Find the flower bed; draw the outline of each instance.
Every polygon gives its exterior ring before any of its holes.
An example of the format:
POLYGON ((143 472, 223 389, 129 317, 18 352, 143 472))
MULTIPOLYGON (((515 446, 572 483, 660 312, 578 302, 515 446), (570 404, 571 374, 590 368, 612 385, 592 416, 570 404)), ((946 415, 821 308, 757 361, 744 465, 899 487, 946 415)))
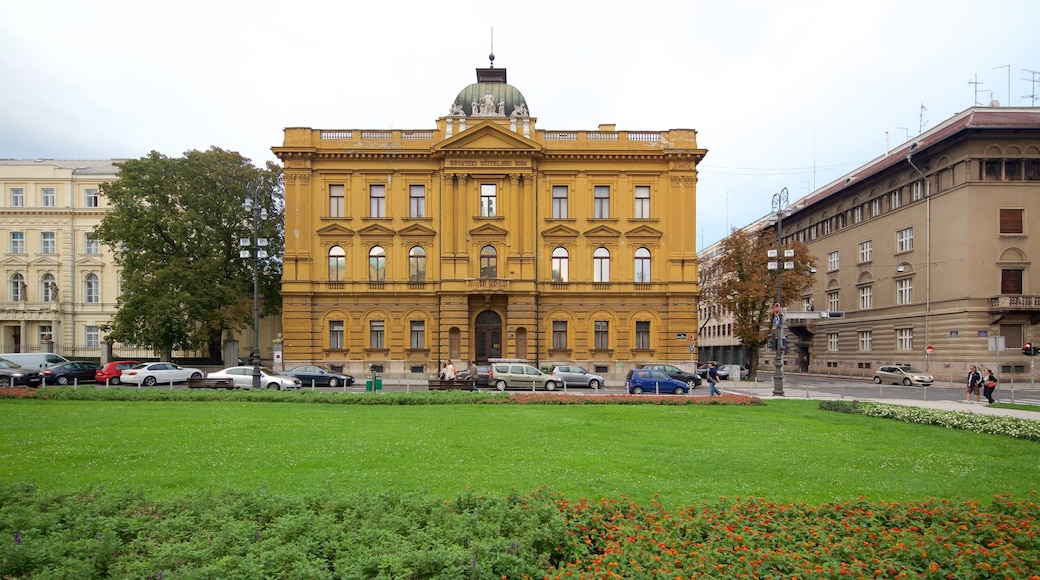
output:
POLYGON ((877 403, 859 403, 855 405, 855 412, 868 416, 894 419, 909 423, 941 426, 950 429, 961 429, 983 434, 1000 435, 1020 439, 1040 441, 1040 421, 1005 416, 989 415, 966 411, 949 411, 911 406, 877 403))

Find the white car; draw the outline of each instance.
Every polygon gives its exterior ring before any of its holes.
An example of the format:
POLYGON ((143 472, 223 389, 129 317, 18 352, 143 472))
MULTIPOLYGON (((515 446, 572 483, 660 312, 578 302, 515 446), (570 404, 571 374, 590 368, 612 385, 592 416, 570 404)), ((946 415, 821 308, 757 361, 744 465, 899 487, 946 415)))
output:
MULTIPOLYGON (((254 366, 236 366, 209 373, 206 378, 215 379, 232 379, 236 388, 251 389, 253 385, 253 378, 254 366)), ((295 377, 279 375, 271 369, 264 367, 260 367, 260 388, 283 390, 295 390, 301 388, 301 380, 295 377)))
POLYGON ((120 383, 149 386, 187 381, 190 378, 201 378, 205 376, 204 372, 196 368, 183 367, 170 362, 153 362, 139 364, 130 368, 122 370, 120 377, 120 383))

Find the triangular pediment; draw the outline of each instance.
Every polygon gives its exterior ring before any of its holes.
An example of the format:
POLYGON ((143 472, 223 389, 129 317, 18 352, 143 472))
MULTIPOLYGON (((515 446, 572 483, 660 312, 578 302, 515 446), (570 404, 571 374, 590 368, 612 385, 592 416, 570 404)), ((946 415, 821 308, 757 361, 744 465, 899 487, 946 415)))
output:
POLYGON ((546 238, 576 238, 580 235, 580 231, 562 224, 558 224, 542 232, 542 236, 546 238))
POLYGON ((539 152, 542 148, 538 143, 508 130, 508 128, 492 122, 484 122, 441 142, 434 146, 434 152, 445 154, 468 152, 486 152, 507 151, 511 152, 522 151, 539 152))
POLYGON ((80 267, 103 267, 103 262, 99 256, 93 255, 83 257, 76 260, 76 265, 80 267))
POLYGON ((344 236, 353 236, 355 232, 351 229, 339 224, 330 224, 315 231, 320 236, 335 236, 339 237, 344 236))
POLYGON ((483 238, 494 237, 503 237, 507 235, 507 230, 491 223, 486 223, 470 230, 469 229, 469 234, 473 236, 478 236, 483 238))
POLYGON ((660 238, 664 235, 661 231, 646 225, 640 225, 625 233, 625 236, 629 238, 660 238))
POLYGON ((398 232, 399 235, 409 237, 433 237, 436 235, 436 231, 422 224, 413 224, 404 228, 398 232))
POLYGON ((621 232, 620 231, 605 225, 600 225, 584 232, 585 238, 617 238, 621 236, 621 232))
POLYGON ((59 267, 60 263, 55 257, 51 255, 38 257, 29 263, 33 266, 46 268, 47 267, 59 267))
POLYGON ((0 263, 5 266, 23 266, 27 265, 27 260, 24 258, 16 255, 14 256, 9 256, 4 258, 0 263))
POLYGON ((358 231, 358 234, 364 237, 390 237, 394 236, 396 232, 392 229, 379 223, 367 226, 358 231))

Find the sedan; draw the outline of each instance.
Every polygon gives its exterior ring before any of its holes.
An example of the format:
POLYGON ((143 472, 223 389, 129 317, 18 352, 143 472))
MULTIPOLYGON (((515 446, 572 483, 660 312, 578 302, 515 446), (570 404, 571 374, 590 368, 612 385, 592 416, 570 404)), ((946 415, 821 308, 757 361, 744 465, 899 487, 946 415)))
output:
POLYGON ((99 365, 91 362, 74 361, 66 363, 54 365, 40 370, 45 384, 56 384, 61 385, 76 384, 86 382, 95 382, 96 378, 96 374, 99 369, 99 365))
MULTIPOLYGON (((209 373, 206 378, 213 379, 231 379, 236 388, 251 389, 253 385, 254 373, 254 366, 236 366, 209 373)), ((283 390, 295 390, 301 387, 301 379, 291 376, 279 375, 271 369, 264 367, 259 367, 260 373, 260 388, 283 390)))
POLYGON ((907 386, 916 385, 928 386, 932 385, 934 380, 932 376, 909 365, 887 365, 878 368, 875 372, 873 380, 875 384, 887 383, 900 384, 907 386))
POLYGON ((122 371, 120 378, 120 382, 128 384, 151 386, 162 383, 184 382, 191 378, 202 378, 206 375, 200 369, 185 367, 169 362, 152 362, 150 363, 143 363, 122 371))
POLYGON ((566 387, 586 387, 594 389, 599 389, 603 384, 603 377, 599 375, 588 372, 585 368, 575 365, 556 365, 551 369, 550 374, 560 378, 566 387))
POLYGON ((333 388, 352 385, 355 381, 353 376, 334 371, 322 366, 312 365, 303 365, 281 372, 283 376, 295 377, 299 379, 303 386, 329 387, 333 388))
POLYGON ((21 385, 32 387, 39 387, 42 383, 42 376, 37 372, 23 368, 13 362, 6 359, 0 358, 0 387, 5 387, 21 385))
POLYGON ((674 394, 680 395, 686 394, 690 388, 686 382, 672 378, 663 371, 641 368, 630 370, 626 378, 626 391, 630 394, 655 393, 674 394))

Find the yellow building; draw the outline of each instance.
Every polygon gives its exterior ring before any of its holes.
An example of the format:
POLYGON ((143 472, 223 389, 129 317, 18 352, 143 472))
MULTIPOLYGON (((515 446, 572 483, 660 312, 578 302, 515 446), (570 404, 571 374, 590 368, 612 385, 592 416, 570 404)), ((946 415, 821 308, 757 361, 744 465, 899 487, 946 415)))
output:
POLYGON ((397 377, 434 372, 440 360, 517 358, 541 365, 553 361, 571 361, 616 378, 631 362, 649 360, 688 363, 693 359, 687 335, 697 329, 698 274, 695 241, 697 164, 707 152, 697 147, 695 130, 622 131, 605 124, 595 131, 538 129, 522 93, 506 82, 506 69, 477 69, 477 82, 462 89, 432 130, 361 130, 286 128, 283 145, 272 149, 284 164, 286 212, 282 297, 285 366, 312 361, 343 366, 358 375, 374 369, 397 377))

